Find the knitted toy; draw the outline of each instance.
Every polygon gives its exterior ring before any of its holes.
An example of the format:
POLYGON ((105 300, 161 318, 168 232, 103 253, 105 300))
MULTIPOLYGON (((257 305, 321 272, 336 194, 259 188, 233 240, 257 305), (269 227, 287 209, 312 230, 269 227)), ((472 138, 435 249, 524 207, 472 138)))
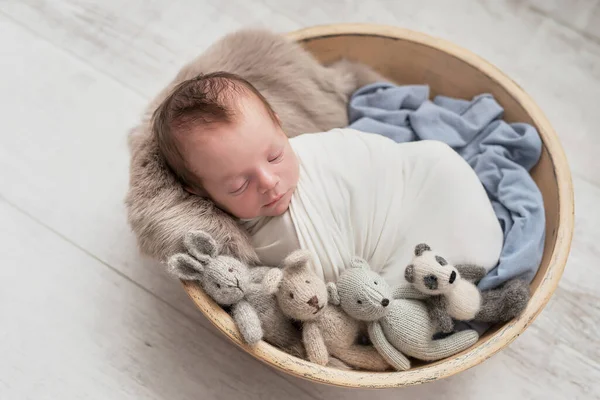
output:
POLYGON ((437 324, 441 332, 448 333, 454 330, 454 320, 467 321, 476 321, 492 323, 507 321, 520 314, 526 306, 529 299, 529 288, 526 282, 514 278, 498 288, 480 292, 475 283, 485 276, 486 272, 484 268, 471 265, 460 265, 452 266, 442 257, 434 253, 428 245, 423 243, 416 246, 412 263, 405 269, 405 277, 408 282, 412 283, 413 287, 428 297, 424 300, 428 305, 430 316, 437 324))
POLYGON ((426 304, 421 301, 407 298, 407 288, 401 288, 394 292, 380 275, 372 271, 366 261, 355 257, 349 266, 340 276, 336 284, 330 283, 329 288, 333 303, 341 305, 342 309, 353 318, 368 322, 368 329, 370 340, 385 359, 398 370, 410 369, 410 361, 406 356, 428 361, 438 360, 450 356, 468 348, 478 340, 478 333, 472 329, 458 332, 440 340, 432 340, 435 330, 429 315, 426 304))
POLYGON ((290 320, 284 316, 277 304, 273 291, 268 290, 274 287, 273 282, 281 280, 282 272, 279 268, 260 267, 250 268, 238 260, 229 256, 219 255, 219 248, 215 240, 204 231, 192 231, 185 236, 184 243, 187 253, 179 253, 171 256, 168 262, 168 271, 179 278, 186 280, 198 280, 206 293, 222 306, 232 306, 233 318, 245 342, 253 346, 262 339, 298 357, 304 357, 305 352, 302 346, 300 332, 295 328, 290 320))
POLYGON ((334 357, 353 368, 376 371, 389 370, 390 366, 373 346, 360 345, 356 343, 361 331, 366 333, 366 328, 364 324, 351 318, 338 307, 328 304, 328 294, 326 285, 311 269, 309 265, 310 253, 303 250, 297 250, 288 255, 283 263, 283 276, 278 282, 274 279, 270 282, 276 285, 277 292, 276 297, 281 308, 287 316, 302 322, 303 341, 309 361, 322 365, 330 364, 330 356, 334 357))

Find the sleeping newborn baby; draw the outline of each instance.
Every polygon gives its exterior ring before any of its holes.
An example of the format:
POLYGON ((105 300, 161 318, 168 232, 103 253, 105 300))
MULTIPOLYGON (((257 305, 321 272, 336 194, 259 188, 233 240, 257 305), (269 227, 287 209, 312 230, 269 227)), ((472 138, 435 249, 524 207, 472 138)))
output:
POLYGON ((442 142, 426 141, 399 144, 385 137, 349 129, 337 129, 327 132, 306 134, 287 139, 277 116, 268 103, 252 85, 238 76, 221 72, 201 76, 180 84, 157 109, 154 116, 154 130, 162 157, 189 192, 211 199, 217 206, 237 219, 248 233, 262 264, 276 266, 291 252, 299 248, 308 249, 313 255, 313 269, 326 281, 335 281, 352 256, 362 257, 393 286, 404 283, 404 268, 410 262, 415 244, 425 242, 447 257, 451 264, 470 263, 492 269, 498 261, 503 242, 503 233, 483 187, 473 170, 456 152, 442 142))

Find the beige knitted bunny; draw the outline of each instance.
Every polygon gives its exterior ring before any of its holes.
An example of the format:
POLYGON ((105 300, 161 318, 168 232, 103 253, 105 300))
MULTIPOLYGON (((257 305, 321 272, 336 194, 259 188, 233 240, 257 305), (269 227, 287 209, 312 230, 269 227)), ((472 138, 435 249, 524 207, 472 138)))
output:
POLYGON ((351 318, 338 307, 328 304, 328 292, 325 284, 311 269, 309 265, 310 253, 303 250, 297 250, 289 255, 283 262, 283 277, 278 282, 273 279, 272 283, 277 286, 276 296, 281 309, 288 317, 301 321, 303 325, 303 341, 309 360, 320 365, 327 365, 330 361, 330 355, 357 369, 380 371, 389 370, 390 366, 373 346, 358 345, 356 342, 362 331, 366 332, 366 325, 351 318))

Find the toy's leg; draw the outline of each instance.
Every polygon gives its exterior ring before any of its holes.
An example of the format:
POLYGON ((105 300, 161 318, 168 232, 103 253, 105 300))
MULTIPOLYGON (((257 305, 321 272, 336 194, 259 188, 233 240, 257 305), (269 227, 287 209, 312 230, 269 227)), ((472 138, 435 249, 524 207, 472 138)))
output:
POLYGON ((377 350, 389 364, 397 370, 401 371, 410 369, 410 360, 390 344, 385 335, 379 322, 373 322, 369 324, 369 335, 372 342, 377 350))
POLYGON ((480 310, 473 320, 491 323, 505 322, 521 314, 527 305, 530 297, 530 291, 529 286, 525 281, 518 279, 512 279, 496 289, 487 290, 482 292, 482 305, 480 310))
POLYGON ((327 365, 329 361, 329 354, 319 327, 316 322, 306 322, 303 326, 303 341, 309 361, 321 365, 327 365))
POLYGON ((455 333, 443 339, 431 340, 420 352, 420 354, 414 354, 414 357, 426 361, 433 361, 448 357, 466 349, 476 343, 479 337, 478 333, 472 329, 455 333))
POLYGON ((339 359, 330 355, 328 365, 326 366, 342 370, 351 370, 355 369, 353 368, 339 359))
POLYGON ((390 369, 390 365, 374 347, 368 346, 352 345, 351 347, 343 349, 333 349, 332 354, 336 355, 341 360, 347 364, 352 366, 357 369, 373 371, 385 371, 390 369))
POLYGON ((243 338, 248 344, 253 345, 260 341, 263 337, 263 332, 260 320, 254 308, 246 301, 242 301, 232 308, 233 313, 233 317, 240 332, 243 338))

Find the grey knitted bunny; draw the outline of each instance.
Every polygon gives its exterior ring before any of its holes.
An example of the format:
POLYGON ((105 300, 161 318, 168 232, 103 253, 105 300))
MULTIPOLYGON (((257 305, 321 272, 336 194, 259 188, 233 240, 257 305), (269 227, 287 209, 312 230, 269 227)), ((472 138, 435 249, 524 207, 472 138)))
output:
POLYGON ((215 240, 204 231, 192 231, 185 236, 184 243, 187 253, 178 253, 168 259, 168 271, 179 278, 186 280, 198 280, 206 293, 222 306, 232 306, 232 315, 245 342, 253 346, 262 339, 298 357, 304 357, 305 353, 301 343, 301 335, 289 319, 284 316, 277 304, 273 291, 268 290, 274 287, 272 281, 280 281, 283 272, 277 268, 259 267, 251 268, 235 258, 219 254, 219 248, 215 240))
POLYGON ((364 323, 354 320, 339 308, 328 303, 328 293, 326 285, 311 269, 309 263, 310 253, 304 250, 297 250, 288 255, 283 263, 284 273, 281 281, 271 280, 272 284, 276 285, 278 303, 285 314, 303 323, 303 341, 309 360, 320 365, 337 365, 336 358, 351 367, 358 369, 377 371, 389 370, 390 366, 373 346, 357 344, 357 340, 361 333, 366 333, 366 327, 364 323))
POLYGON ((393 292, 385 280, 379 275, 371 270, 366 261, 355 257, 348 268, 340 275, 336 284, 330 283, 328 287, 334 304, 339 304, 346 313, 357 320, 368 321, 369 336, 375 347, 388 362, 398 370, 410 369, 410 361, 406 356, 428 361, 438 360, 455 354, 475 344, 478 339, 477 331, 469 330, 455 333, 443 339, 432 340, 435 330, 424 302, 409 297, 419 297, 420 293, 410 293, 410 287, 403 287, 393 292))

